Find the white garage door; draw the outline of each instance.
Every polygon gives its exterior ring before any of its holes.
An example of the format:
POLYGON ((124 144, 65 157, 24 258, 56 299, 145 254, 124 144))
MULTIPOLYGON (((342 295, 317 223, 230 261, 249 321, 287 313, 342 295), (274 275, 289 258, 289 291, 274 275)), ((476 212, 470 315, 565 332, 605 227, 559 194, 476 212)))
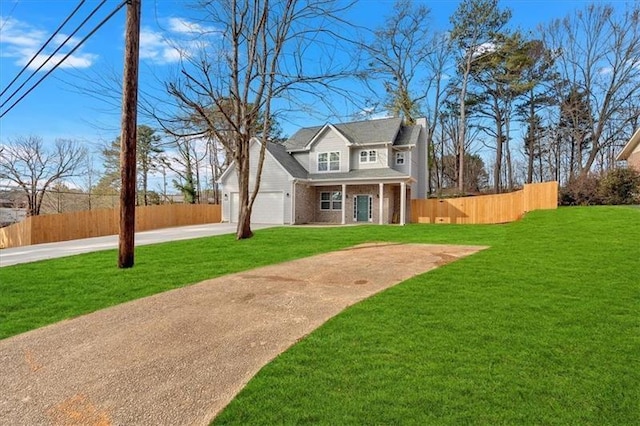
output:
MULTIPOLYGON (((260 192, 257 197, 254 203, 252 213, 252 223, 279 224, 284 224, 284 196, 282 192, 260 192)), ((231 193, 231 205, 230 220, 237 223, 239 207, 239 193, 231 193)))

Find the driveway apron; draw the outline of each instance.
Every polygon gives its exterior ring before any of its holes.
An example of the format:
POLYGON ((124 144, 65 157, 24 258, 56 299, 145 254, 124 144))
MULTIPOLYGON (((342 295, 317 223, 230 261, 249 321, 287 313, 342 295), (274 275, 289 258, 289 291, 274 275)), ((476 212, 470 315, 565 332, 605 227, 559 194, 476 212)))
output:
POLYGON ((483 249, 477 246, 398 244, 377 243, 360 246, 225 276, 106 309, 29 332, 0 341, 0 425, 72 424, 95 425, 206 425, 265 364, 346 307, 409 278, 483 249))

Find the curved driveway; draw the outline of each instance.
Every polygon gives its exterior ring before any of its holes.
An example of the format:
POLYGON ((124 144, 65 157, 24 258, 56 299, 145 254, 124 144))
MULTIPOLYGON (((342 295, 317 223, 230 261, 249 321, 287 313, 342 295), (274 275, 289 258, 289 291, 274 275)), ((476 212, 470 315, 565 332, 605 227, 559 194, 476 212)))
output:
POLYGON ((346 307, 411 277, 478 251, 483 247, 406 244, 375 244, 342 250, 234 274, 127 303, 45 327, 0 341, 0 425, 206 425, 266 363, 346 307))

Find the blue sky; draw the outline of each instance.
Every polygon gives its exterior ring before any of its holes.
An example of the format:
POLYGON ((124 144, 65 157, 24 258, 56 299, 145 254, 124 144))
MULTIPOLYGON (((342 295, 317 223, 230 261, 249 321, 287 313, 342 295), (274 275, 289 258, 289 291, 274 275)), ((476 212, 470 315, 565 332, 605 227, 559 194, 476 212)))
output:
MULTIPOLYGON (((0 120, 0 143, 17 136, 38 135, 49 141, 59 137, 79 139, 96 148, 118 135, 118 106, 110 106, 96 100, 84 90, 73 90, 74 86, 99 88, 94 82, 106 74, 120 75, 122 68, 125 12, 123 8, 60 67, 39 85, 36 89, 0 120)), ((0 85, 3 89, 79 2, 75 0, 0 0, 0 85)), ((141 78, 144 84, 157 87, 155 79, 175 70, 178 55, 171 43, 176 40, 184 42, 192 38, 198 24, 192 18, 195 10, 186 7, 187 1, 161 0, 143 0, 141 48, 141 78)), ((512 8, 513 16, 510 26, 534 30, 537 25, 565 15, 576 8, 581 8, 588 2, 575 0, 556 1, 552 0, 509 1, 503 0, 501 6, 512 8)), ((392 9, 393 1, 377 1, 359 0, 347 17, 352 22, 372 28, 379 26, 392 9)), ((436 0, 425 2, 432 10, 431 21, 426 24, 440 30, 448 29, 448 19, 457 6, 457 1, 436 0)), ((115 0, 108 0, 102 10, 72 40, 79 40, 120 2, 115 0)), ((55 41, 65 38, 80 20, 87 16, 98 2, 89 0, 55 41)), ((296 131, 296 122, 283 125, 286 134, 296 131)), ((25 77, 42 63, 39 57, 33 62, 25 77)), ((31 81, 36 81, 49 69, 47 64, 31 81)), ((17 84, 2 97, 3 103, 17 84)), ((69 52, 64 49, 59 52, 58 57, 69 52)), ((323 124, 319 121, 300 125, 323 124)), ((52 48, 43 53, 52 53, 52 48)), ((614 2, 622 6, 624 2, 614 2)))

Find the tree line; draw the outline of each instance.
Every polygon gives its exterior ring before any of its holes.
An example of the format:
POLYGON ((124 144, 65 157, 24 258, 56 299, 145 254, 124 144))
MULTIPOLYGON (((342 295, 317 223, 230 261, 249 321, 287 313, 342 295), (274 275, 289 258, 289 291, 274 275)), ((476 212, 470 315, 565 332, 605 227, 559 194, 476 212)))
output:
POLYGON ((422 115, 427 115, 430 147, 430 193, 454 184, 461 193, 488 186, 495 192, 510 190, 523 183, 556 180, 563 185, 594 172, 602 172, 615 167, 615 155, 638 127, 640 110, 640 8, 637 3, 624 5, 622 11, 604 3, 594 3, 563 17, 542 24, 530 32, 510 27, 511 11, 500 6, 498 0, 463 0, 450 18, 450 27, 440 32, 429 32, 423 23, 429 22, 430 11, 424 4, 415 4, 409 0, 398 0, 384 26, 375 31, 375 42, 364 49, 370 54, 371 67, 368 75, 380 79, 386 92, 386 107, 409 122, 422 115), (472 170, 481 159, 487 159, 490 173, 472 170), (478 153, 484 153, 480 159, 472 157, 478 153))
MULTIPOLYGON (((251 237, 250 214, 261 180, 249 185, 249 144, 253 137, 277 142, 283 139, 280 122, 305 112, 323 111, 344 119, 344 109, 400 116, 409 125, 426 116, 429 166, 428 194, 437 195, 447 190, 462 193, 511 190, 524 183, 557 180, 564 186, 591 174, 613 169, 616 153, 640 123, 640 6, 635 2, 616 7, 599 1, 527 31, 512 27, 510 10, 495 0, 462 0, 445 28, 433 29, 430 10, 424 3, 397 0, 379 28, 358 28, 344 18, 354 4, 336 0, 273 2, 232 0, 198 3, 197 46, 192 43, 181 51, 181 61, 176 73, 162 80, 155 94, 141 93, 141 113, 153 126, 140 126, 138 142, 139 204, 153 202, 148 183, 149 174, 171 175, 171 185, 180 190, 187 202, 201 202, 202 188, 210 188, 215 202, 215 182, 233 160, 240 185, 238 238, 251 237)), ((119 143, 117 139, 103 148, 104 173, 94 186, 100 190, 118 191, 119 143)), ((263 145, 257 167, 261 171, 265 153, 263 145)))

